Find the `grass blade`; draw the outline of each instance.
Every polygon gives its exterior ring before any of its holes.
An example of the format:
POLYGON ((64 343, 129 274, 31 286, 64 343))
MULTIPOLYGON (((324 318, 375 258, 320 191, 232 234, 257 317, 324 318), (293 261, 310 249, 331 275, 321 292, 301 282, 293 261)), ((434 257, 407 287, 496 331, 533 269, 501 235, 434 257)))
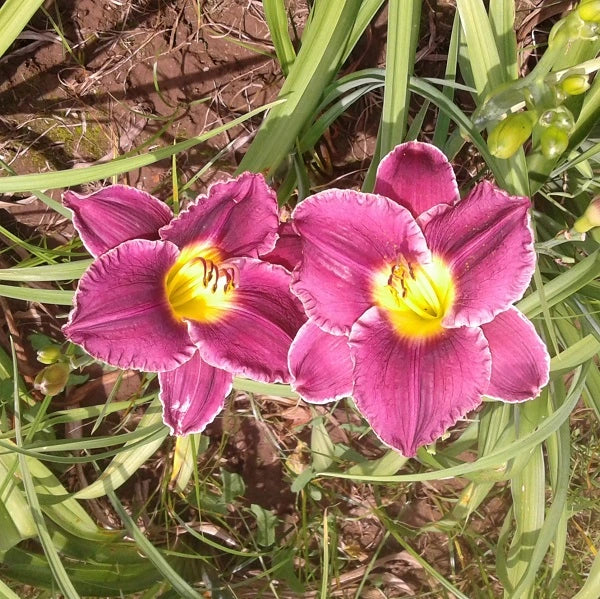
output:
POLYGON ((64 264, 47 265, 35 267, 12 268, 0 269, 0 280, 19 282, 42 282, 72 280, 78 279, 94 260, 80 260, 64 264))
MULTIPOLYGON (((128 442, 110 463, 95 482, 74 494, 74 498, 81 499, 90 499, 103 496, 116 489, 129 479, 146 460, 161 446, 168 434, 168 427, 164 427, 155 435, 151 435, 146 442, 140 447, 138 442, 128 442)), ((156 397, 148 407, 145 414, 140 420, 138 427, 149 427, 162 422, 162 412, 159 400, 156 397)))
POLYGON ((78 169, 70 169, 48 173, 11 176, 0 178, 0 193, 31 192, 35 190, 60 188, 78 185, 108 178, 149 165, 189 149, 214 137, 244 122, 253 116, 284 102, 284 100, 278 100, 253 110, 225 124, 200 135, 181 142, 140 155, 127 158, 118 158, 105 163, 78 169))
POLYGON ((123 524, 142 552, 153 563, 156 568, 172 586, 173 590, 177 592, 179 597, 186 599, 201 599, 202 596, 196 591, 174 570, 161 553, 144 535, 129 515, 112 490, 108 488, 107 495, 123 524))
POLYGON ((34 302, 71 306, 73 302, 74 291, 55 290, 41 289, 3 285, 0 284, 0 296, 34 302))
POLYGON ((361 2, 357 0, 344 0, 333 2, 319 2, 314 5, 312 19, 306 27, 301 48, 279 93, 279 98, 285 98, 287 102, 274 107, 265 118, 256 136, 245 155, 237 171, 272 172, 280 164, 293 149, 301 131, 311 119, 319 102, 324 89, 332 79, 339 68, 343 52, 348 46, 349 34, 352 30, 361 2))
MULTIPOLYGON (((25 492, 39 539, 49 563, 54 578, 64 596, 68 599, 78 599, 79 596, 68 576, 50 537, 40 506, 31 474, 25 456, 19 453, 18 459, 25 492)), ((21 434, 20 417, 20 401, 19 396, 17 362, 15 348, 11 338, 12 357, 14 368, 13 375, 14 391, 15 436, 17 446, 21 447, 23 442, 21 434)))
POLYGON ((515 5, 514 0, 490 0, 489 7, 489 18, 495 41, 496 47, 499 52, 500 62, 504 71, 504 79, 508 81, 517 79, 518 75, 517 54, 517 42, 514 28, 515 14, 515 5))
POLYGON ((42 4, 44 0, 6 0, 0 8, 0 58, 25 27, 32 17, 42 4))
POLYGON ((386 64, 385 87, 381 128, 380 132, 381 140, 380 144, 382 156, 388 153, 397 145, 403 141, 405 136, 410 98, 408 83, 414 67, 416 48, 418 40, 421 11, 421 0, 406 0, 402 2, 389 2, 388 7, 388 30, 386 64))
POLYGON ((265 17, 273 45, 282 70, 285 76, 289 74, 289 69, 296 57, 295 51, 289 35, 288 27, 288 23, 284 0, 263 0, 263 6, 265 17))

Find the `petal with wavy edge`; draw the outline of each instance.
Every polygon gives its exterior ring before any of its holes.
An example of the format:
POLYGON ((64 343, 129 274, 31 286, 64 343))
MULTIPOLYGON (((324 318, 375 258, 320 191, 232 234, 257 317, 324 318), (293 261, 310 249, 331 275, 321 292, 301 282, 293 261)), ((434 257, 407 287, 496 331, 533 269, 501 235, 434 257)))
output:
POLYGON ((400 337, 394 330, 383 313, 377 308, 372 308, 359 319, 352 329, 349 340, 355 363, 353 396, 357 407, 383 442, 400 451, 406 456, 414 456, 418 447, 432 442, 468 412, 478 406, 489 384, 491 369, 491 357, 486 339, 479 328, 447 329, 438 336, 422 340, 400 337))
POLYGON ((225 400, 232 388, 233 374, 211 366, 204 362, 197 352, 192 358, 182 365, 170 371, 159 373, 159 380, 161 389, 159 397, 163 406, 163 420, 174 435, 181 436, 189 434, 202 432, 214 419, 223 408, 225 400))
POLYGON ((63 330, 68 339, 82 346, 92 357, 123 369, 131 368, 146 371, 161 371, 173 369, 190 359, 195 349, 184 324, 174 318, 168 305, 164 287, 164 277, 177 258, 178 250, 173 244, 161 241, 131 240, 123 243, 97 258, 80 279, 74 301, 75 305, 63 330))
POLYGON ((294 229, 290 220, 286 222, 280 223, 278 233, 279 236, 275 245, 274 249, 270 252, 261 256, 262 260, 275 264, 279 264, 291 272, 300 262, 302 258, 302 254, 301 239, 294 229))
POLYGON ((309 321, 302 326, 291 346, 289 356, 289 366, 292 377, 291 387, 305 400, 314 403, 326 403, 351 395, 353 386, 352 373, 354 369, 346 336, 336 336, 325 332, 313 323, 309 321))
POLYGON ((287 362, 288 352, 293 339, 306 318, 298 301, 289 290, 290 274, 285 268, 250 258, 241 258, 230 262, 239 270, 239 284, 236 288, 234 299, 224 316, 216 323, 189 322, 189 331, 203 359, 213 366, 263 382, 289 382, 290 378, 287 362))
POLYGON ((549 356, 545 345, 538 335, 532 323, 515 308, 511 308, 499 314, 490 322, 481 326, 489 345, 492 357, 492 371, 490 385, 486 393, 487 396, 509 402, 523 401, 537 397, 549 379, 549 356))
POLYGON ((455 298, 452 307, 443 320, 443 325, 447 327, 476 326, 489 322, 497 315, 523 296, 535 269, 535 254, 528 210, 530 206, 529 198, 511 196, 486 181, 477 186, 466 198, 453 207, 445 206, 435 207, 418 219, 432 254, 441 256, 452 272, 455 289, 455 298))
POLYGON ((170 222, 173 214, 168 206, 150 194, 125 185, 112 185, 87 195, 83 195, 70 191, 64 193, 63 202, 73 213, 73 224, 87 250, 95 257, 115 247, 126 240, 143 239, 155 240, 159 239, 159 229, 170 222))
POLYGON ((377 172, 374 192, 389 198, 408 209, 415 218, 433 206, 440 204, 454 204, 459 198, 459 194, 455 176, 452 168, 445 155, 436 147, 427 143, 415 142, 408 142, 399 145, 384 157, 379 166, 377 172))
POLYGON ((302 302, 309 318, 326 331, 335 334, 347 334, 355 321, 374 303, 372 291, 374 276, 402 256, 410 261, 427 262, 430 257, 423 235, 409 211, 390 200, 381 196, 348 190, 328 190, 315 195, 300 203, 292 215, 293 223, 302 240, 303 259, 301 265, 293 274, 292 290, 302 302))
POLYGON ((160 231, 161 238, 173 242, 180 248, 196 243, 218 248, 222 259, 233 257, 250 256, 254 257, 272 250, 277 238, 278 220, 278 210, 276 194, 267 184, 262 175, 247 172, 234 179, 216 183, 209 190, 207 196, 201 196, 169 224, 160 231))

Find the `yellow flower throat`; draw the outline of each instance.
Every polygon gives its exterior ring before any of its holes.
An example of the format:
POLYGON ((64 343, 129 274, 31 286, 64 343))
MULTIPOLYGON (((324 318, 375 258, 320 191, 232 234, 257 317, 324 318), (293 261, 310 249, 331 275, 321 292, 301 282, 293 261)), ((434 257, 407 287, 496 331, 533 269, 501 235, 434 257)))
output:
POLYGON ((434 258, 430 264, 411 264, 404 257, 400 257, 394 264, 379 271, 374 279, 373 296, 376 305, 385 310, 393 326, 400 335, 409 337, 426 338, 442 332, 442 321, 452 306, 455 295, 454 286, 450 270, 440 258, 434 258))
POLYGON ((235 265, 222 263, 218 250, 209 246, 201 245, 191 245, 184 248, 174 265, 170 268, 165 278, 165 289, 169 305, 175 317, 179 320, 189 319, 201 322, 210 323, 219 320, 234 301, 236 287, 238 283, 238 273, 235 265))

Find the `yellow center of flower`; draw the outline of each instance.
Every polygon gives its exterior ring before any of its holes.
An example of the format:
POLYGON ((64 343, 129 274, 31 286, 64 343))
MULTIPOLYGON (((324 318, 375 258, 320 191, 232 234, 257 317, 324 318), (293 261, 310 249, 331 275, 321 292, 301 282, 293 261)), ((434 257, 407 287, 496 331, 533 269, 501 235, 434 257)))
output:
POLYGON ((230 264, 222 264, 220 255, 217 249, 209 246, 196 244, 187 246, 182 250, 176 262, 169 270, 165 278, 165 289, 169 304, 173 313, 178 320, 189 319, 201 322, 210 323, 219 320, 234 301, 235 290, 238 280, 238 275, 236 267, 230 264))
POLYGON ((415 338, 425 338, 438 334, 443 330, 442 321, 453 304, 455 293, 450 268, 440 259, 435 256, 431 263, 423 265, 410 263, 402 256, 396 263, 379 271, 374 278, 373 297, 375 304, 386 311, 393 326, 400 335, 415 338))

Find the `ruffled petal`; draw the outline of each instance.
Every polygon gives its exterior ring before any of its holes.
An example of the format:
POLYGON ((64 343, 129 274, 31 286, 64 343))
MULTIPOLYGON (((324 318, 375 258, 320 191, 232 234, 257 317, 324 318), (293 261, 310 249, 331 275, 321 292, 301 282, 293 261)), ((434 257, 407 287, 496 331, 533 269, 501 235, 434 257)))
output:
POLYGON ((306 401, 317 403, 325 403, 352 395, 353 382, 352 377, 353 367, 347 336, 336 336, 325 332, 313 323, 309 321, 302 326, 291 346, 289 356, 289 366, 292 377, 291 387, 306 401))
POLYGON ((414 455, 418 447, 432 442, 468 412, 478 406, 489 384, 491 369, 491 357, 486 339, 479 328, 447 329, 437 336, 422 340, 398 336, 384 314, 372 307, 352 328, 349 341, 355 363, 353 396, 357 406, 382 441, 409 457, 414 455))
POLYGON ((455 176, 452 168, 445 155, 436 147, 427 143, 415 142, 408 142, 399 145, 382 159, 377 171, 375 186, 375 193, 388 197, 411 211, 415 218, 433 206, 440 204, 453 204, 458 200, 459 194, 455 176))
POLYGON ((277 238, 278 218, 276 193, 267 185, 263 175, 246 172, 234 179, 216 183, 209 190, 207 196, 200 196, 197 201, 160 231, 161 238, 172 242, 181 248, 191 244, 201 244, 216 248, 221 253, 221 260, 233 257, 250 256, 254 257, 272 250, 277 238))
POLYGON ((275 264, 279 264, 291 272, 300 262, 302 258, 302 250, 301 239, 294 229, 291 221, 287 221, 279 224, 278 237, 274 249, 270 252, 261 256, 261 260, 275 264))
POLYGON ((435 207, 423 215, 419 220, 432 254, 440 256, 452 271, 455 295, 453 305, 444 318, 443 325, 447 327, 478 326, 492 320, 496 314, 504 311, 514 302, 521 298, 529 283, 535 269, 535 254, 528 210, 530 206, 529 198, 511 196, 487 182, 482 182, 465 199, 453 207, 441 206, 435 207))
POLYGON ((282 267, 250 258, 241 258, 230 262, 236 266, 239 272, 239 282, 230 305, 222 317, 216 322, 211 323, 194 321, 189 321, 189 331, 203 359, 213 366, 263 382, 289 382, 290 376, 287 364, 287 355, 293 339, 306 318, 298 301, 289 291, 290 273, 282 267))
POLYGON ((87 250, 95 257, 115 247, 125 241, 133 239, 144 239, 155 240, 159 239, 159 229, 171 221, 172 213, 168 206, 150 194, 125 185, 112 185, 87 195, 81 195, 71 191, 64 192, 63 203, 73 211, 73 223, 87 250))
POLYGON ((301 266, 293 274, 292 290, 301 300, 309 318, 326 331, 335 334, 347 334, 353 324, 374 302, 372 290, 375 276, 398 259, 401 254, 409 261, 426 262, 431 258, 422 233, 409 211, 385 197, 349 190, 332 190, 319 193, 307 199, 296 208, 292 215, 294 227, 301 237, 303 256, 301 266))
POLYGON ((161 241, 131 240, 123 243, 97 258, 80 279, 74 301, 75 305, 63 330, 69 340, 80 345, 93 357, 123 369, 131 368, 146 371, 161 371, 173 369, 190 359, 195 349, 184 324, 175 319, 168 305, 164 287, 165 276, 177 258, 178 250, 173 244, 161 241))
POLYGON ((171 430, 172 434, 180 436, 203 431, 207 425, 211 423, 224 406, 225 399, 232 389, 233 374, 213 367, 202 360, 197 352, 189 361, 173 370, 159 373, 159 379, 161 390, 159 396, 163 406, 163 421, 171 430))
POLYGON ((523 401, 537 397, 549 379, 549 365, 550 359, 545 345, 538 335, 531 322, 512 306, 510 309, 497 315, 493 320, 481 327, 489 345, 492 357, 492 369, 490 385, 485 395, 505 401, 523 401))

